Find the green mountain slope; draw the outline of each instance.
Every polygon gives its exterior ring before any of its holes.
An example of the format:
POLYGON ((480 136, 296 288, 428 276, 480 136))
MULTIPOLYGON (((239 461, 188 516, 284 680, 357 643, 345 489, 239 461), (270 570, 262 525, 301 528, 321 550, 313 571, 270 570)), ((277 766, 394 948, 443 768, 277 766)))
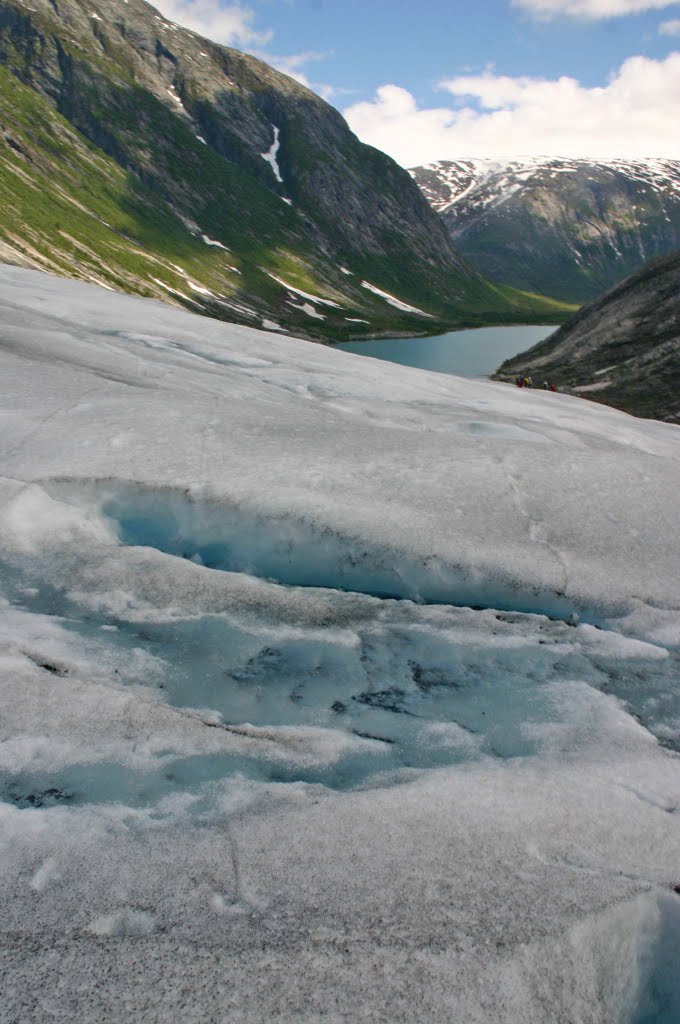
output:
POLYGON ((537 383, 547 378, 566 390, 638 415, 680 423, 680 251, 649 264, 598 299, 584 307, 555 333, 526 352, 504 363, 495 376, 497 380, 512 380, 517 373, 530 374, 537 383))
POLYGON ((461 259, 442 225, 407 174, 383 154, 358 142, 337 112, 313 93, 256 59, 216 45, 170 23, 142 0, 31 0, 0 0, 0 258, 174 302, 217 317, 330 340, 385 333, 432 333, 449 325, 565 318, 562 306, 491 285, 461 259))

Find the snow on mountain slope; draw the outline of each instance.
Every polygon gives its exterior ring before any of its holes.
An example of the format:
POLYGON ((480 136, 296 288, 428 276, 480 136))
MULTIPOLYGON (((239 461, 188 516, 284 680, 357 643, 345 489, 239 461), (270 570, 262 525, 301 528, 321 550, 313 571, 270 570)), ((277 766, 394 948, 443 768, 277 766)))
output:
POLYGON ((617 159, 607 161, 548 157, 520 157, 507 161, 487 159, 469 159, 454 161, 439 161, 410 170, 410 174, 419 185, 433 207, 439 212, 444 212, 478 189, 484 188, 486 192, 470 200, 471 206, 487 206, 503 202, 511 190, 546 173, 552 177, 573 174, 583 169, 600 170, 623 174, 633 180, 648 186, 661 195, 669 193, 680 196, 680 161, 656 158, 636 161, 617 159))
POLYGON ((4 1010, 12 1021, 321 1020, 503 1022, 672 1020, 680 1007, 677 977, 680 837, 679 546, 680 436, 676 427, 636 419, 583 401, 388 365, 13 268, 0 268, 0 585, 0 812, 4 1010))
MULTIPOLYGON (((414 168, 409 171, 432 207, 441 213, 475 189, 495 173, 502 173, 503 165, 497 161, 486 159, 468 159, 455 161, 444 160, 414 168)), ((518 163, 517 167, 524 167, 524 163, 518 163)))
POLYGON ((594 297, 653 258, 680 248, 680 161, 658 159, 597 161, 536 157, 516 159, 503 163, 487 160, 442 161, 410 171, 431 205, 442 215, 453 239, 473 265, 496 281, 579 303, 594 297))

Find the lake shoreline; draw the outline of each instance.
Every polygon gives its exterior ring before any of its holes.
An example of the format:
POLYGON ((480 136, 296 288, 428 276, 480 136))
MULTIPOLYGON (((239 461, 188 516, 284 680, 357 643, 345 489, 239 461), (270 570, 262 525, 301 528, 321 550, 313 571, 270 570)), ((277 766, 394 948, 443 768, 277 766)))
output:
POLYGON ((534 325, 523 324, 468 328, 424 336, 397 336, 359 340, 334 344, 334 349, 435 372, 478 379, 490 377, 507 358, 514 358, 554 332, 558 327, 552 324, 534 325))
POLYGON ((561 323, 548 324, 523 321, 513 321, 500 324, 489 323, 470 326, 451 327, 444 331, 439 331, 432 334, 397 333, 385 334, 376 333, 353 337, 350 341, 328 341, 322 343, 334 348, 346 344, 400 340, 428 340, 456 334, 494 329, 502 330, 506 328, 551 328, 555 331, 562 327, 561 323))

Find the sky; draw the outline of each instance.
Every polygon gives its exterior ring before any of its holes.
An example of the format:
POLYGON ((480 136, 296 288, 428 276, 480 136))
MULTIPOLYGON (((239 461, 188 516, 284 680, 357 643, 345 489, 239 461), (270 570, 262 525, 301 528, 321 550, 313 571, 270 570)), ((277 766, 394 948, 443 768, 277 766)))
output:
POLYGON ((680 157, 680 3, 663 0, 469 0, 248 0, 238 4, 216 0, 154 0, 164 15, 214 40, 254 54, 303 82, 339 109, 360 139, 390 154, 405 167, 464 157, 502 158, 537 155, 600 158, 680 157))

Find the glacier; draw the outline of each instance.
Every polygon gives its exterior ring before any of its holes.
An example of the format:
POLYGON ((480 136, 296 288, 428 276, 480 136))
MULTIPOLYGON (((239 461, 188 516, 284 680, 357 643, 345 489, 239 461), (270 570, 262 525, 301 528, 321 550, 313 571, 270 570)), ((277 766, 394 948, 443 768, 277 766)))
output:
POLYGON ((528 1024, 670 1024, 680 1019, 680 675, 680 430, 571 397, 428 373, 197 316, 152 302, 10 266, 0 269, 0 751, 1 1021, 369 1021, 528 1024))

